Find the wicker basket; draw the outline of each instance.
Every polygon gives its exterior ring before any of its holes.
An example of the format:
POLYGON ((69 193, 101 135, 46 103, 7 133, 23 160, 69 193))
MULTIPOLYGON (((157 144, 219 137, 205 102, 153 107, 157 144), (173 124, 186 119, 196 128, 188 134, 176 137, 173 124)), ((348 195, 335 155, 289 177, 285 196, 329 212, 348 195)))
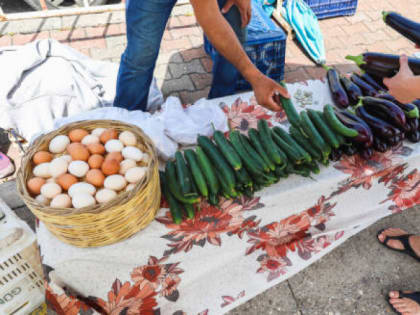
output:
POLYGON ((96 120, 92 121, 85 121, 68 124, 55 131, 38 138, 29 149, 23 161, 17 176, 17 185, 19 193, 26 204, 38 219, 44 223, 51 233, 64 242, 79 247, 94 247, 108 245, 126 239, 145 227, 153 220, 160 205, 161 194, 160 189, 158 163, 154 145, 148 136, 138 127, 118 121, 106 120, 96 120), (148 172, 132 191, 118 193, 117 197, 106 203, 96 205, 78 209, 70 208, 53 208, 39 204, 28 192, 26 186, 27 181, 32 175, 33 164, 31 159, 35 153, 41 150, 48 150, 48 145, 51 139, 60 134, 68 134, 71 129, 80 128, 90 131, 99 127, 106 128, 113 128, 119 132, 127 130, 133 132, 138 138, 138 147, 150 156, 148 163, 148 172))

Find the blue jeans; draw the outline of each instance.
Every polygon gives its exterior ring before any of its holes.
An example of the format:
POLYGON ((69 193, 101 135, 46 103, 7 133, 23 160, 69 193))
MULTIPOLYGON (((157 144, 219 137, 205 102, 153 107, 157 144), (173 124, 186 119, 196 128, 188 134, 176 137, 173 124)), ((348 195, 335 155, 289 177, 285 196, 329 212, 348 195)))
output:
MULTIPOLYGON (((168 19, 177 0, 129 0, 126 4, 127 46, 122 56, 118 75, 116 96, 114 102, 114 106, 125 108, 129 110, 141 110, 145 111, 147 107, 147 99, 162 38, 168 19)), ((209 94, 209 98, 215 98, 233 94, 235 90, 235 83, 239 74, 232 64, 227 61, 223 56, 219 55, 215 57, 213 67, 213 79, 211 89, 209 94)), ((225 16, 241 42, 244 43, 246 38, 246 29, 241 29, 241 20, 239 10, 234 6, 225 16)), ((227 0, 218 0, 219 7, 222 7, 227 0)))

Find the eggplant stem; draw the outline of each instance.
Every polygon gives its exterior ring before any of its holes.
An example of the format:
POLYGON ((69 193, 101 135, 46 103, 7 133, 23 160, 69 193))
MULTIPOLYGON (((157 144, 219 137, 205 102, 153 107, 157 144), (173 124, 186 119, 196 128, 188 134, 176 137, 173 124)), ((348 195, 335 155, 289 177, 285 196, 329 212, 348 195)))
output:
POLYGON ((348 55, 345 58, 345 59, 353 61, 360 67, 362 65, 367 63, 364 60, 364 59, 363 55, 354 56, 348 55))
MULTIPOLYGON (((353 107, 354 110, 359 107, 363 106, 363 97, 359 97, 359 102, 355 105, 353 107)), ((353 113, 354 115, 354 112, 353 113)))
POLYGON ((323 69, 324 68, 327 72, 328 71, 332 68, 327 66, 328 65, 323 64, 321 65, 323 69))
POLYGON ((392 12, 390 11, 383 11, 382 14, 383 20, 386 24, 386 20, 387 16, 392 12))

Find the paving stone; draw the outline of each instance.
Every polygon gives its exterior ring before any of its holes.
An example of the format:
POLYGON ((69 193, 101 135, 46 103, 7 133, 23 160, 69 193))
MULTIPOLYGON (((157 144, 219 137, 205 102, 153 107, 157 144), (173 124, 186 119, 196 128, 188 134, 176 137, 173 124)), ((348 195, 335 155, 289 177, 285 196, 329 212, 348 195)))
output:
POLYGON ((191 60, 201 58, 206 56, 206 54, 203 47, 198 47, 200 48, 192 48, 188 50, 181 51, 181 54, 185 62, 190 62, 191 60))
POLYGON ((157 61, 157 64, 179 63, 182 63, 183 61, 183 60, 180 53, 175 51, 167 53, 161 51, 159 54, 157 61))
POLYGON ((182 63, 170 63, 169 66, 171 73, 172 74, 174 78, 178 78, 184 75, 184 74, 197 73, 206 73, 199 59, 195 59, 190 62, 182 63))
POLYGON ((210 57, 205 57, 200 59, 201 63, 206 71, 208 72, 212 72, 212 67, 213 63, 210 57))
POLYGON ((177 39, 165 41, 162 42, 161 47, 162 51, 165 52, 170 52, 176 50, 184 49, 188 49, 192 47, 190 41, 186 38, 180 38, 182 39, 177 39))
POLYGON ((172 16, 189 15, 193 15, 194 13, 192 6, 188 4, 189 5, 181 5, 175 6, 173 10, 172 11, 172 16))
POLYGON ((182 91, 179 93, 180 95, 181 102, 184 104, 193 104, 198 100, 202 98, 207 98, 208 95, 210 90, 210 87, 206 87, 205 89, 192 92, 186 91, 182 91))
POLYGON ((116 12, 111 12, 109 16, 108 17, 109 20, 108 23, 116 24, 119 23, 124 23, 125 21, 125 12, 123 11, 114 11, 116 12))
POLYGON ((117 36, 109 36, 105 38, 107 48, 108 47, 123 46, 125 47, 127 43, 127 40, 125 35, 121 35, 117 36))
POLYGON ((190 77, 195 86, 197 90, 201 90, 211 85, 212 79, 212 75, 208 73, 203 73, 201 74, 195 73, 191 74, 190 73, 190 77))
POLYGON ((311 79, 311 78, 307 72, 301 67, 296 70, 291 72, 285 73, 285 81, 289 83, 293 83, 297 82, 311 79))
POLYGON ((158 79, 164 79, 168 80, 172 79, 172 76, 170 72, 168 64, 160 64, 155 67, 154 76, 158 79))
POLYGON ((195 90, 195 88, 191 80, 188 75, 183 75, 182 77, 174 79, 169 80, 165 80, 162 85, 162 92, 165 97, 171 94, 171 93, 186 90, 191 92, 195 90))
POLYGON ((0 22, 0 35, 8 34, 12 33, 15 34, 25 34, 34 33, 42 31, 46 31, 55 29, 59 29, 62 27, 62 23, 61 18, 55 17, 39 19, 31 19, 23 21, 18 21, 0 22))
POLYGON ((191 42, 191 47, 199 47, 203 45, 204 41, 203 42, 203 37, 202 35, 198 36, 196 36, 192 35, 194 36, 189 36, 190 44, 191 42))
POLYGON ((24 202, 23 201, 20 197, 17 191, 16 185, 16 181, 15 180, 11 180, 0 185, 0 198, 3 199, 6 204, 12 209, 24 206, 24 202))
POLYGON ((91 51, 91 57, 95 59, 105 60, 106 59, 116 58, 120 58, 126 47, 122 46, 117 46, 115 47, 108 47, 107 49, 97 48, 92 48, 91 51))
POLYGON ((104 38, 96 38, 92 39, 84 39, 70 42, 70 46, 76 49, 104 49, 108 46, 106 46, 106 42, 104 38))

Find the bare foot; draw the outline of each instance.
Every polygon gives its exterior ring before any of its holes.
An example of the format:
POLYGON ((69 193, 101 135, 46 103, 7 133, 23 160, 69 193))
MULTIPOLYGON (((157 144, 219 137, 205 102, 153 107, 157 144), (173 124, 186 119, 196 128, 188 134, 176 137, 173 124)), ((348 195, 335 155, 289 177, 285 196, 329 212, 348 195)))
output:
MULTIPOLYGON (((391 291, 389 294, 390 299, 388 300, 395 309, 397 311, 403 315, 420 315, 420 305, 412 299, 403 297, 401 298, 398 291, 391 291)), ((404 291, 404 293, 414 293, 409 291, 408 291, 404 291)))
MULTIPOLYGON (((385 230, 380 234, 378 236, 379 241, 382 243, 384 242, 386 237, 389 236, 398 236, 410 234, 405 231, 401 229, 395 228, 390 228, 385 230)), ((416 235, 413 235, 409 237, 409 244, 415 253, 416 255, 420 257, 420 236, 416 235)), ((389 247, 400 250, 403 250, 404 248, 403 244, 398 240, 388 240, 387 244, 385 244, 389 247)))

